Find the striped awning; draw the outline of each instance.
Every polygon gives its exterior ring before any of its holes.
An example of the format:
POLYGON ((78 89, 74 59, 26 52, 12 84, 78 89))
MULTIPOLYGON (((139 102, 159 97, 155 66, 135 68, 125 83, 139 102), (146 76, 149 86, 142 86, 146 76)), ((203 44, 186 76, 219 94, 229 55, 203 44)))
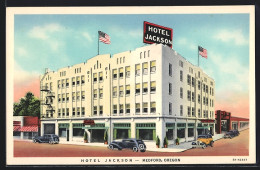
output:
POLYGON ((20 131, 23 132, 38 132, 38 126, 25 126, 21 127, 20 131))
POLYGON ((20 131, 21 126, 13 126, 13 131, 20 131))

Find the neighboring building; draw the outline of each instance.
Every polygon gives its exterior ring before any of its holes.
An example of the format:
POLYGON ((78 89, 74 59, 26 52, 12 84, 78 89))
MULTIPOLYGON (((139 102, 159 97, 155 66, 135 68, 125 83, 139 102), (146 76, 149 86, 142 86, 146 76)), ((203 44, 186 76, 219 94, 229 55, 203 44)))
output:
POLYGON ((39 124, 39 120, 38 117, 26 116, 13 116, 13 134, 14 138, 19 139, 33 139, 31 138, 38 135, 39 124))
POLYGON ((249 119, 247 118, 235 117, 231 116, 231 113, 229 112, 218 110, 217 110, 215 114, 216 122, 216 133, 221 134, 222 132, 226 132, 232 129, 236 129, 240 131, 245 129, 249 128, 249 119))
POLYGON ((194 140, 198 134, 215 132, 214 115, 214 108, 215 98, 214 94, 215 84, 214 80, 204 73, 202 69, 193 65, 172 49, 159 43, 139 48, 133 51, 129 51, 115 54, 111 57, 109 54, 96 56, 83 63, 59 69, 57 72, 46 70, 45 74, 41 77, 41 120, 42 134, 47 133, 54 133, 60 136, 60 140, 75 141, 83 141, 83 136, 85 129, 89 137, 89 142, 103 142, 104 131, 108 129, 109 141, 114 139, 131 137, 151 141, 155 140, 157 135, 161 140, 161 144, 166 134, 170 143, 178 137, 183 141, 194 140), (83 121, 87 119, 94 120, 95 125, 84 125, 83 121))

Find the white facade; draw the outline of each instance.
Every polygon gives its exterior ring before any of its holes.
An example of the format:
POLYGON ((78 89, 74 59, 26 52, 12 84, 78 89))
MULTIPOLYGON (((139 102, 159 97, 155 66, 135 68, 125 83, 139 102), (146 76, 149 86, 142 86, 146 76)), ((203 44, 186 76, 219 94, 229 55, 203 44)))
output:
POLYGON ((116 138, 128 137, 135 138, 140 138, 144 140, 155 140, 156 136, 160 137, 161 145, 167 132, 168 139, 171 144, 178 135, 182 141, 194 140, 198 133, 203 133, 204 129, 210 129, 212 126, 211 132, 214 133, 214 107, 215 99, 214 95, 215 83, 213 79, 208 76, 198 67, 191 64, 173 50, 167 46, 155 44, 143 47, 134 50, 116 54, 111 57, 108 55, 99 55, 92 58, 86 62, 69 67, 62 68, 55 72, 51 72, 47 70, 41 78, 41 98, 44 105, 41 106, 41 125, 42 133, 55 133, 60 136, 61 140, 76 141, 83 141, 83 136, 84 128, 88 133, 90 142, 101 142, 105 130, 107 130, 109 135, 109 141, 116 138), (96 125, 84 126, 82 121, 86 119, 90 119, 94 120, 96 125), (201 120, 211 120, 213 123, 205 123, 201 124, 201 120), (198 89, 198 82, 202 83, 198 89), (197 100, 200 94, 200 102, 197 100))

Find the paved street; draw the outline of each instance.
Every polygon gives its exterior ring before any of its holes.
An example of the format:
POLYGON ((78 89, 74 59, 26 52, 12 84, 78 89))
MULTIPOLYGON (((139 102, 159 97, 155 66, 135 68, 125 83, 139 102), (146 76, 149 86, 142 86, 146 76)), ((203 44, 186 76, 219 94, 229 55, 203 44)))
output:
POLYGON ((200 148, 190 149, 183 152, 157 152, 147 151, 143 153, 139 152, 134 152, 130 150, 124 150, 120 151, 116 150, 110 150, 104 147, 94 146, 71 145, 69 144, 56 144, 52 145, 43 143, 33 143, 30 141, 14 141, 14 157, 124 157, 129 156, 129 157, 152 156, 245 156, 249 155, 249 129, 241 132, 240 136, 236 137, 232 139, 221 139, 214 142, 214 147, 210 147, 210 146, 205 149, 200 148))

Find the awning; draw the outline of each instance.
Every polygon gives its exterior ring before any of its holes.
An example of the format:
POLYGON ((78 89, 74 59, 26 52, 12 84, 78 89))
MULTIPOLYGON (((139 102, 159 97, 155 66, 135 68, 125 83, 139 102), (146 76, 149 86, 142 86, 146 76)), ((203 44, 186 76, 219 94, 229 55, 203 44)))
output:
POLYGON ((38 132, 38 126, 25 126, 21 127, 20 131, 23 132, 38 132))
POLYGON ((20 131, 21 126, 13 126, 13 131, 20 131))

